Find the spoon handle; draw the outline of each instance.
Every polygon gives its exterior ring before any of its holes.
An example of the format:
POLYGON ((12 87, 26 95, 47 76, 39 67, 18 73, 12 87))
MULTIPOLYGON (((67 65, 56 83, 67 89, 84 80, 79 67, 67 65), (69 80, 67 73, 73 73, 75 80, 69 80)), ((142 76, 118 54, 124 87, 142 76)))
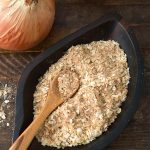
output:
POLYGON ((38 130, 44 122, 47 117, 50 113, 55 110, 57 106, 61 104, 59 100, 55 100, 55 97, 51 96, 49 96, 48 95, 48 99, 44 107, 41 112, 33 121, 24 131, 17 139, 10 148, 9 150, 26 150, 30 144, 34 137, 37 133, 38 130), (50 99, 49 99, 50 97, 52 98, 50 99))

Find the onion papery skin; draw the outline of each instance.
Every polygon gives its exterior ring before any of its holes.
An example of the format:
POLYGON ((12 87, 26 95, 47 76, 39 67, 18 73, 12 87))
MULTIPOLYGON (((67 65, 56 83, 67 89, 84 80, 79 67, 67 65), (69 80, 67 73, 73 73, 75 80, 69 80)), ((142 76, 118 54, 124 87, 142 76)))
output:
POLYGON ((52 27, 54 21, 55 11, 55 0, 30 0, 30 4, 29 5, 26 1, 28 0, 0 0, 0 47, 1 49, 12 50, 25 50, 33 47, 40 43, 41 41, 45 39, 52 27))

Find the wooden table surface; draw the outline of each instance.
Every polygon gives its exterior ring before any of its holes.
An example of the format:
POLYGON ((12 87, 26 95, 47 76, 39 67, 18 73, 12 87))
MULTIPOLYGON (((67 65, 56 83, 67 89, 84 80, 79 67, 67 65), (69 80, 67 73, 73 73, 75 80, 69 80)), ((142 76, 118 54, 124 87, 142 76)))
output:
MULTIPOLYGON (((138 110, 131 121, 126 128, 122 133, 106 150, 150 150, 150 0, 56 0, 56 17, 54 25, 52 30, 48 37, 40 44, 34 48, 24 52, 13 53, 8 51, 0 50, 0 90, 7 89, 9 90, 5 97, 9 102, 4 108, 6 115, 6 119, 0 125, 0 150, 7 150, 11 143, 12 139, 12 135, 14 124, 14 118, 15 110, 14 106, 15 102, 16 89, 18 81, 23 70, 30 61, 42 51, 43 51, 50 46, 67 35, 77 30, 81 27, 93 21, 107 13, 111 11, 115 11, 121 14, 124 18, 132 27, 139 42, 141 50, 142 55, 144 59, 144 83, 141 100, 138 110)), ((0 106, 4 100, 2 96, 0 98, 0 106)))

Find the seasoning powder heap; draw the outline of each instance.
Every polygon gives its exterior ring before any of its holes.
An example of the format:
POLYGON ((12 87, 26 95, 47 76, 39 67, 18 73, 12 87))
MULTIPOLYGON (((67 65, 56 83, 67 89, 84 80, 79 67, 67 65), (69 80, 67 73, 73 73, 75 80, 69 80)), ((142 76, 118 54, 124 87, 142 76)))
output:
MULTIPOLYGON (((89 44, 84 44, 72 46, 62 58, 58 60, 58 62, 52 65, 46 73, 40 79, 34 94, 34 115, 35 119, 40 112, 45 103, 48 92, 50 82, 57 71, 62 69, 65 67, 75 71, 79 74, 80 80, 80 87, 76 94, 65 102, 60 106, 48 117, 43 125, 40 129, 36 137, 42 144, 59 148, 75 146, 77 145, 86 144, 93 140, 107 130, 109 125, 115 120, 117 116, 121 111, 120 107, 122 102, 126 99, 127 91, 127 86, 129 82, 129 72, 126 55, 117 42, 113 41, 97 41, 89 44)), ((62 84, 69 79, 65 79, 62 83, 62 84)), ((69 76, 65 77, 69 78, 69 76)))

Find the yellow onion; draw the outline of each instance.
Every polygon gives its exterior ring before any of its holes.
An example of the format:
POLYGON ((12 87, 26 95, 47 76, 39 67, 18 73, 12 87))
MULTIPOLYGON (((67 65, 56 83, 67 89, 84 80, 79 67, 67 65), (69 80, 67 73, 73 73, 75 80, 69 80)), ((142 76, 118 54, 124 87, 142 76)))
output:
POLYGON ((10 50, 23 50, 28 49, 36 45, 44 39, 48 34, 53 24, 55 12, 55 0, 0 0, 0 48, 10 50))

